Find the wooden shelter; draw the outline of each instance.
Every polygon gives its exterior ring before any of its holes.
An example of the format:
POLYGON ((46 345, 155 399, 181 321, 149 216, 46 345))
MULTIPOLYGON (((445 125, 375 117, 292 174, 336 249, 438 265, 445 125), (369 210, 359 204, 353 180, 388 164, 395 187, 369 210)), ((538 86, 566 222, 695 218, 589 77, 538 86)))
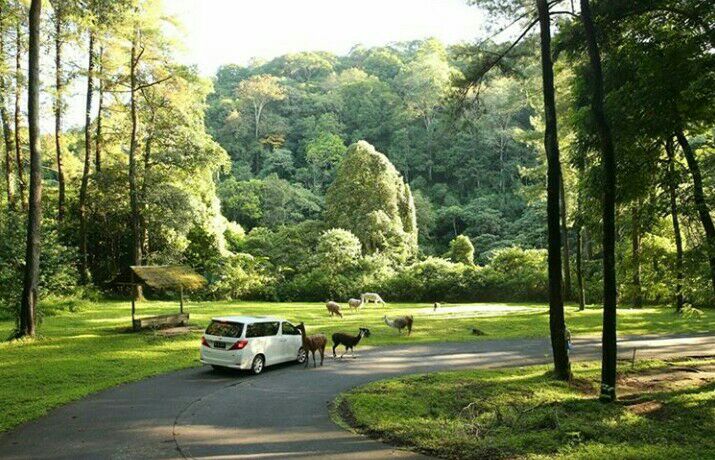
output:
POLYGON ((136 303, 133 296, 131 303, 132 324, 133 330, 139 330, 145 327, 155 327, 185 325, 188 323, 189 314, 184 312, 184 291, 200 289, 207 284, 207 280, 202 276, 189 267, 177 265, 167 265, 163 266, 130 266, 116 277, 114 282, 121 285, 138 286, 144 286, 159 290, 178 290, 180 294, 180 308, 178 314, 164 315, 140 318, 136 318, 136 303))

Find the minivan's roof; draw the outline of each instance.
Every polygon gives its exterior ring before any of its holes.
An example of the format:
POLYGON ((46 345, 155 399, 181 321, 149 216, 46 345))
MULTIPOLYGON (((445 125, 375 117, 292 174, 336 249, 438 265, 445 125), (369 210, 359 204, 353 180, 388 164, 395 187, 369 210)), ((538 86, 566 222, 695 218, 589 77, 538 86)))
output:
POLYGON ((248 324, 257 322, 278 321, 287 321, 279 318, 264 316, 222 316, 220 317, 213 317, 212 319, 213 321, 228 322, 232 322, 248 324))

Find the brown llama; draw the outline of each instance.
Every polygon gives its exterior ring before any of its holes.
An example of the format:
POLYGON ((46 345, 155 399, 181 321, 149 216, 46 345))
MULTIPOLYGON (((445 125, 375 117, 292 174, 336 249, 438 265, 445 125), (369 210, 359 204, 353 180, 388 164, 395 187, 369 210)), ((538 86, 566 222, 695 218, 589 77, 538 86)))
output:
POLYGON ((306 360, 305 367, 308 367, 309 363, 309 357, 308 352, 312 353, 314 363, 314 367, 317 367, 315 354, 317 350, 320 354, 321 360, 321 366, 323 365, 325 348, 327 344, 327 339, 325 335, 321 334, 307 336, 305 326, 303 322, 295 326, 301 333, 303 347, 306 352, 306 360))
POLYGON ((386 325, 390 326, 389 327, 397 329, 400 334, 402 329, 406 327, 408 331, 407 335, 410 336, 413 324, 413 317, 414 316, 410 315, 396 317, 392 321, 386 316, 383 318, 386 325))
POLYGON ((331 317, 337 314, 340 318, 344 317, 340 311, 340 305, 337 303, 333 301, 327 301, 326 303, 326 307, 331 317))

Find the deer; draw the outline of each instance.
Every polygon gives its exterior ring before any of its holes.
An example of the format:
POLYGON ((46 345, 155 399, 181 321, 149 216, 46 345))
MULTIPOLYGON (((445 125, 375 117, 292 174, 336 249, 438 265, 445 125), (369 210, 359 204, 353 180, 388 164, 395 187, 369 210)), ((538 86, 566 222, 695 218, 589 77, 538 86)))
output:
POLYGON ((390 326, 389 327, 397 329, 400 334, 402 329, 406 327, 408 331, 407 335, 410 336, 413 323, 413 316, 411 315, 397 317, 391 320, 385 315, 383 318, 386 325, 390 326))
POLYGON ((354 336, 346 333, 339 332, 332 334, 333 348, 333 358, 337 357, 336 356, 336 348, 340 345, 345 345, 345 352, 339 357, 342 358, 347 351, 350 350, 352 356, 354 357, 353 347, 357 346, 357 345, 363 337, 369 337, 371 334, 369 329, 360 326, 358 335, 354 336))
POLYGON ((317 367, 315 354, 317 350, 320 354, 321 360, 321 366, 323 366, 324 354, 327 343, 327 338, 322 334, 307 336, 305 326, 303 322, 295 326, 301 332, 302 344, 303 347, 306 352, 306 360, 305 367, 308 368, 310 359, 308 353, 312 353, 314 365, 314 368, 317 367))
POLYGON ((340 318, 344 317, 340 311, 340 305, 337 303, 333 301, 327 301, 326 303, 326 307, 331 317, 335 315, 339 316, 340 318))

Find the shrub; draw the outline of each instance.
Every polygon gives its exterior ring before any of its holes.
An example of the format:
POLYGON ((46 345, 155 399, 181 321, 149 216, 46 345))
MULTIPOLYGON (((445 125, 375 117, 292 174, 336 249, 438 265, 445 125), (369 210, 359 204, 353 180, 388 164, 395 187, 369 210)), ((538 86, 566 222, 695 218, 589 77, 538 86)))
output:
POLYGON ((450 258, 453 262, 474 265, 474 248, 468 236, 464 235, 459 235, 450 242, 450 258))

